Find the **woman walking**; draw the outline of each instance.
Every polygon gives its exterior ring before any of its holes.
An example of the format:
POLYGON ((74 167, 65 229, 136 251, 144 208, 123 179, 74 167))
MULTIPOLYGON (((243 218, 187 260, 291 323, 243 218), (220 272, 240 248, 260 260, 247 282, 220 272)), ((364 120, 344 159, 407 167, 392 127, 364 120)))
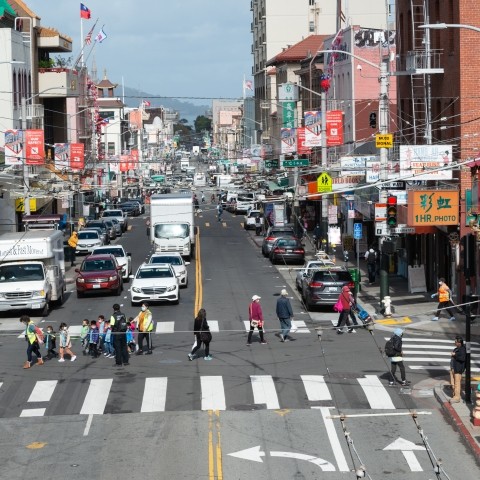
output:
POLYGON ((261 309, 260 301, 261 297, 257 295, 253 295, 252 300, 249 306, 249 312, 250 328, 247 342, 247 346, 251 346, 251 341, 254 329, 257 328, 259 333, 260 339, 260 344, 267 344, 264 338, 263 324, 264 324, 262 308, 261 309))
POLYGON ((345 285, 342 289, 339 299, 342 305, 342 309, 340 313, 337 325, 337 334, 341 334, 345 333, 342 325, 346 324, 348 333, 354 333, 354 330, 351 326, 349 318, 350 314, 351 307, 355 305, 355 300, 348 286, 345 285))
POLYGON ((59 333, 60 339, 60 348, 59 353, 60 357, 58 361, 63 362, 65 361, 64 356, 65 353, 69 354, 72 362, 76 360, 76 356, 71 350, 71 340, 70 335, 68 329, 68 325, 63 322, 60 325, 60 329, 59 333))
POLYGON ((204 345, 204 360, 210 361, 213 357, 209 354, 209 345, 212 338, 208 323, 206 319, 206 312, 203 308, 199 310, 197 315, 194 321, 194 332, 196 340, 196 344, 192 350, 188 355, 189 360, 191 361, 195 358, 197 358, 196 353, 200 349, 202 342, 204 345))
POLYGON ((39 344, 36 333, 36 327, 33 321, 26 315, 22 315, 20 318, 20 322, 24 324, 25 328, 25 338, 27 342, 27 360, 22 368, 26 369, 30 368, 34 365, 43 365, 44 363, 41 353, 40 354, 39 344), (32 352, 38 358, 34 364, 33 359, 32 352))

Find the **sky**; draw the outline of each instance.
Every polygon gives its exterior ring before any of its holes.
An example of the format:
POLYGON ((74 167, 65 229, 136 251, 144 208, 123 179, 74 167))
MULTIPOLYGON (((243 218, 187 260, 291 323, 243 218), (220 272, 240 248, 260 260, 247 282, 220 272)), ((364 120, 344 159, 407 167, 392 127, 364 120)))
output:
MULTIPOLYGON (((97 66, 98 75, 101 79, 106 68, 108 78, 114 83, 121 84, 123 76, 125 86, 165 97, 172 97, 198 104, 211 105, 211 98, 241 98, 244 75, 251 80, 252 57, 251 52, 252 35, 249 28, 252 20, 249 0, 86 0, 82 3, 91 11, 91 20, 83 20, 83 33, 85 37, 98 17, 98 22, 93 33, 94 38, 102 26, 107 37, 102 43, 96 44, 92 52, 86 46, 85 55, 87 66, 91 68, 93 58, 97 66)), ((73 53, 65 56, 77 57, 80 50, 80 0, 23 0, 41 19, 41 25, 55 28, 60 32, 71 37, 73 41, 73 53)), ((161 100, 151 99, 152 106, 162 104, 161 100)), ((50 56, 54 58, 59 54, 54 53, 50 56)))

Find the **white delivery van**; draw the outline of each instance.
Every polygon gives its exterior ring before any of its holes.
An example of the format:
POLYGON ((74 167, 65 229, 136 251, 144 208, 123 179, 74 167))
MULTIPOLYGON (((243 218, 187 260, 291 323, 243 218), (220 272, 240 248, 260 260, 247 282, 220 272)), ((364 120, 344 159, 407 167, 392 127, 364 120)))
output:
POLYGON ((175 193, 171 194, 160 194, 152 195, 150 199, 150 237, 154 244, 155 252, 177 252, 188 259, 194 258, 195 248, 195 236, 196 232, 194 222, 194 207, 191 193, 175 193))
POLYGON ((50 308, 54 302, 61 306, 66 291, 63 232, 57 230, 33 231, 0 234, 0 311, 27 310, 35 310, 40 311, 42 315, 47 315, 50 308))
POLYGON ((182 157, 180 161, 180 168, 181 172, 186 172, 188 167, 189 167, 189 158, 186 157, 182 157))

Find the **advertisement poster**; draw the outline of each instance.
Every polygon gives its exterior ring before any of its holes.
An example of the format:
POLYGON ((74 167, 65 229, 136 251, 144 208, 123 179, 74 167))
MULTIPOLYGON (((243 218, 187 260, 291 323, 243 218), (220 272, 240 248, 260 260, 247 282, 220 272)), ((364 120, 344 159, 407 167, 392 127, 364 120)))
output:
POLYGON ((84 143, 71 143, 70 146, 70 168, 73 170, 82 170, 84 167, 84 143))
POLYGON ((314 147, 321 146, 321 112, 317 111, 307 111, 304 116, 305 122, 305 147, 314 147))
POLYGON ((452 145, 400 145, 399 155, 400 171, 400 176, 415 175, 420 180, 452 180, 452 169, 450 168, 452 161, 452 145))
POLYGON ((120 172, 128 172, 129 168, 130 156, 128 155, 121 155, 120 158, 120 172))
POLYGON ((343 145, 344 141, 343 136, 343 111, 337 110, 333 110, 331 111, 327 111, 326 118, 326 125, 327 145, 328 147, 337 146, 343 145))
POLYGON ((61 170, 65 169, 69 167, 69 144, 65 143, 55 143, 54 148, 54 164, 56 169, 61 170))
POLYGON ((39 129, 30 129, 25 131, 25 160, 27 165, 43 165, 45 162, 44 139, 44 131, 39 129))
POLYGON ((408 226, 423 226, 456 225, 460 222, 459 207, 459 192, 451 190, 410 190, 408 193, 408 226))
POLYGON ((311 149, 306 146, 305 143, 305 127, 299 127, 295 130, 297 130, 297 154, 300 155, 307 155, 311 153, 311 149))
POLYGON ((22 165, 23 144, 24 138, 22 130, 7 130, 4 135, 5 139, 5 165, 22 165))
POLYGON ((296 143, 297 145, 296 136, 296 128, 281 128, 281 153, 284 154, 296 152, 296 143))

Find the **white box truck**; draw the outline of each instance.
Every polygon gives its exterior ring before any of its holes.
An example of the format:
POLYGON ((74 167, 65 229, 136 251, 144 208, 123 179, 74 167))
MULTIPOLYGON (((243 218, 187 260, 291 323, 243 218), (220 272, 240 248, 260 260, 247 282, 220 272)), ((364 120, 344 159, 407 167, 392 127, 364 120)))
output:
POLYGON ((189 259, 194 258, 196 228, 194 224, 194 207, 191 193, 173 193, 171 194, 160 194, 152 195, 150 199, 150 237, 154 244, 155 252, 177 252, 189 259))
POLYGON ((50 308, 55 301, 60 306, 63 302, 66 289, 63 232, 56 230, 32 231, 0 234, 0 311, 25 310, 40 310, 42 315, 47 315, 50 308))

